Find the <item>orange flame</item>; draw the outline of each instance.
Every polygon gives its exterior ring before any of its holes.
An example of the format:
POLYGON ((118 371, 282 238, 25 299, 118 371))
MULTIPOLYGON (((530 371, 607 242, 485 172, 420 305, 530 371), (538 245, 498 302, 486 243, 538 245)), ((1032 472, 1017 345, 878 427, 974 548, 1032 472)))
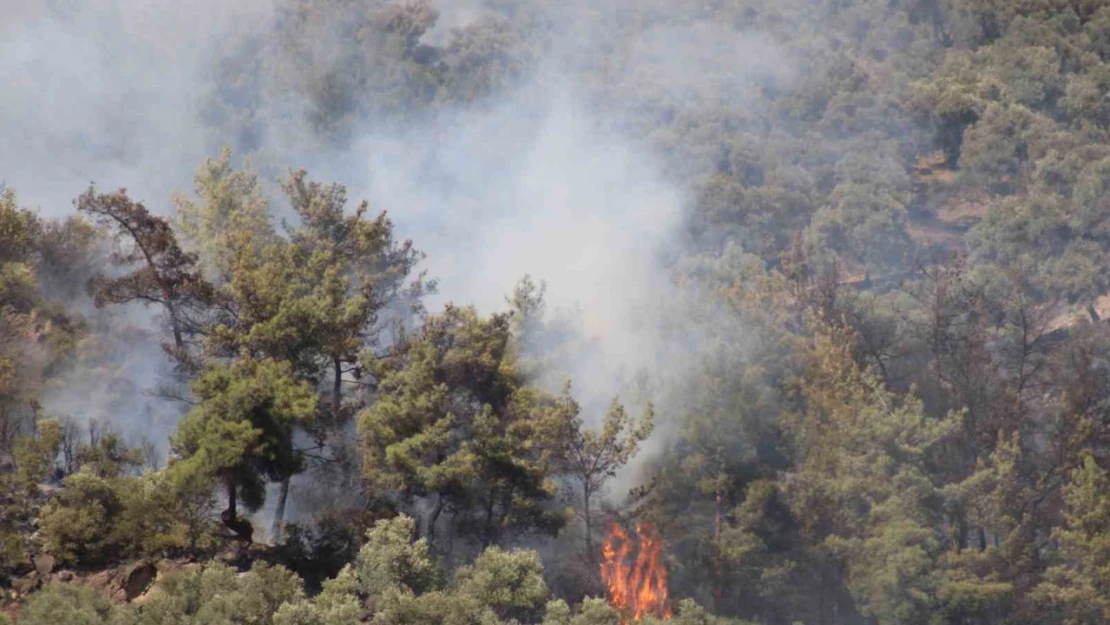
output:
POLYGON ((672 615, 667 603, 667 573, 660 561, 662 542, 656 537, 653 526, 639 523, 636 527, 636 536, 639 547, 634 563, 630 565, 629 558, 634 546, 627 533, 619 525, 612 523, 602 548, 601 576, 607 587, 610 604, 622 613, 622 625, 626 625, 630 621, 638 621, 649 615, 669 619, 672 615))

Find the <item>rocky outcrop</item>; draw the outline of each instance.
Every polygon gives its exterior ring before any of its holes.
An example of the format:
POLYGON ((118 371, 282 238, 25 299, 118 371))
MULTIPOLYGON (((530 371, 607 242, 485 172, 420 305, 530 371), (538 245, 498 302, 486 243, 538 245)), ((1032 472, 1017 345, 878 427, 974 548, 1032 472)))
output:
MULTIPOLYGON (((148 592, 161 575, 161 567, 150 561, 140 561, 94 573, 80 574, 70 570, 55 570, 55 560, 49 556, 39 556, 34 559, 36 569, 12 582, 13 600, 19 603, 31 593, 50 583, 76 583, 86 585, 100 590, 111 600, 119 603, 131 602, 148 592)), ((167 560, 165 570, 179 570, 184 567, 171 565, 167 560)))
MULTIPOLYGON (((113 602, 142 605, 159 592, 159 588, 168 577, 200 568, 203 564, 192 558, 151 560, 145 559, 97 571, 66 569, 58 559, 36 548, 37 553, 25 552, 25 560, 7 592, 0 588, 0 613, 14 615, 30 594, 51 583, 68 583, 85 585, 97 589, 113 602)), ((222 551, 211 555, 213 561, 221 562, 241 571, 248 570, 255 561, 272 561, 274 555, 267 546, 233 539, 227 543, 222 551)))
POLYGON ((135 563, 126 567, 122 572, 119 578, 119 585, 125 601, 130 602, 146 592, 151 586, 158 574, 158 570, 153 563, 144 561, 135 563))
POLYGON ((43 576, 48 576, 53 573, 57 562, 53 556, 46 554, 41 554, 33 557, 33 564, 36 572, 43 576))

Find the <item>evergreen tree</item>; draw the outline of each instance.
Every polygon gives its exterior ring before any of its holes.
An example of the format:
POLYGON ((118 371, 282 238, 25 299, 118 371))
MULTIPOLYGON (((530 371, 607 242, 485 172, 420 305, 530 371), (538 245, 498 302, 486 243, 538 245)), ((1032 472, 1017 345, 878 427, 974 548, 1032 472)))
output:
POLYGON ((196 257, 182 250, 169 222, 152 214, 142 203, 134 202, 123 189, 115 193, 99 194, 91 187, 75 201, 78 210, 89 215, 97 223, 113 232, 115 246, 112 262, 131 271, 117 279, 98 275, 90 283, 90 290, 97 305, 140 302, 146 305, 155 304, 163 307, 167 316, 173 340, 172 353, 181 361, 187 360, 186 341, 192 329, 190 313, 197 307, 203 308, 211 290, 196 266, 196 257))
POLYGON ((280 481, 300 470, 303 463, 293 447, 293 435, 297 425, 312 418, 316 407, 316 395, 307 384, 294 380, 290 363, 268 359, 257 360, 245 354, 230 365, 213 364, 192 386, 198 403, 181 422, 173 440, 174 450, 181 458, 170 468, 187 481, 193 474, 211 476, 221 482, 227 497, 227 507, 222 516, 224 523, 242 537, 251 539, 250 523, 238 517, 238 500, 242 500, 247 509, 253 511, 261 508, 265 495, 265 481, 280 481))
POLYGON ((550 507, 557 491, 551 477, 561 458, 568 424, 574 415, 547 393, 522 384, 508 353, 510 337, 508 314, 481 319, 473 309, 449 306, 443 314, 429 317, 419 332, 405 341, 398 358, 381 363, 377 401, 360 415, 366 477, 372 496, 381 498, 400 497, 399 503, 409 503, 418 498, 429 498, 431 508, 423 522, 426 532, 433 534, 442 512, 450 513, 455 529, 488 545, 497 543, 506 533, 533 530, 553 532, 564 523, 563 513, 550 507))

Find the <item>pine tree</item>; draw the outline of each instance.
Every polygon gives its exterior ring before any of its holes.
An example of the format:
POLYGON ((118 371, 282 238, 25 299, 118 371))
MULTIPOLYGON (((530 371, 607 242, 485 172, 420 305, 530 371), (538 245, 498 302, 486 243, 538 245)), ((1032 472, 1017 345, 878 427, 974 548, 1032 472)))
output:
POLYGON ((185 479, 191 474, 211 476, 221 481, 227 496, 227 507, 222 517, 225 524, 245 538, 250 539, 250 525, 238 517, 238 502, 241 498, 247 510, 258 510, 264 501, 266 480, 279 481, 299 471, 303 465, 293 446, 293 437, 296 427, 314 417, 317 397, 309 385, 295 381, 290 363, 268 359, 257 360, 246 354, 229 365, 214 364, 192 385, 198 404, 182 420, 173 439, 173 448, 180 458, 171 468, 185 479))

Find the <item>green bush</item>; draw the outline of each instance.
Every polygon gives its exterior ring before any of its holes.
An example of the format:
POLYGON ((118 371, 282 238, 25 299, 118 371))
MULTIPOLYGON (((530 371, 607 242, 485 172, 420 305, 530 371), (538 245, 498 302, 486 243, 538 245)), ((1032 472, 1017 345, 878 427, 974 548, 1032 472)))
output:
POLYGON ((92 588, 76 585, 53 584, 32 595, 19 614, 19 625, 123 625, 132 623, 125 611, 115 607, 98 591, 92 588))
POLYGON ((158 555, 183 550, 201 550, 213 547, 214 524, 211 520, 211 488, 205 484, 173 482, 165 473, 156 472, 137 477, 101 477, 88 469, 83 470, 66 478, 62 489, 44 508, 40 516, 46 547, 63 561, 81 565, 105 564, 128 558, 158 555))
POLYGON ((269 625, 274 623, 273 615, 283 604, 302 600, 304 596, 300 578, 285 568, 257 563, 244 575, 221 563, 212 562, 200 569, 171 576, 152 595, 151 600, 144 605, 135 617, 134 625, 269 625))

